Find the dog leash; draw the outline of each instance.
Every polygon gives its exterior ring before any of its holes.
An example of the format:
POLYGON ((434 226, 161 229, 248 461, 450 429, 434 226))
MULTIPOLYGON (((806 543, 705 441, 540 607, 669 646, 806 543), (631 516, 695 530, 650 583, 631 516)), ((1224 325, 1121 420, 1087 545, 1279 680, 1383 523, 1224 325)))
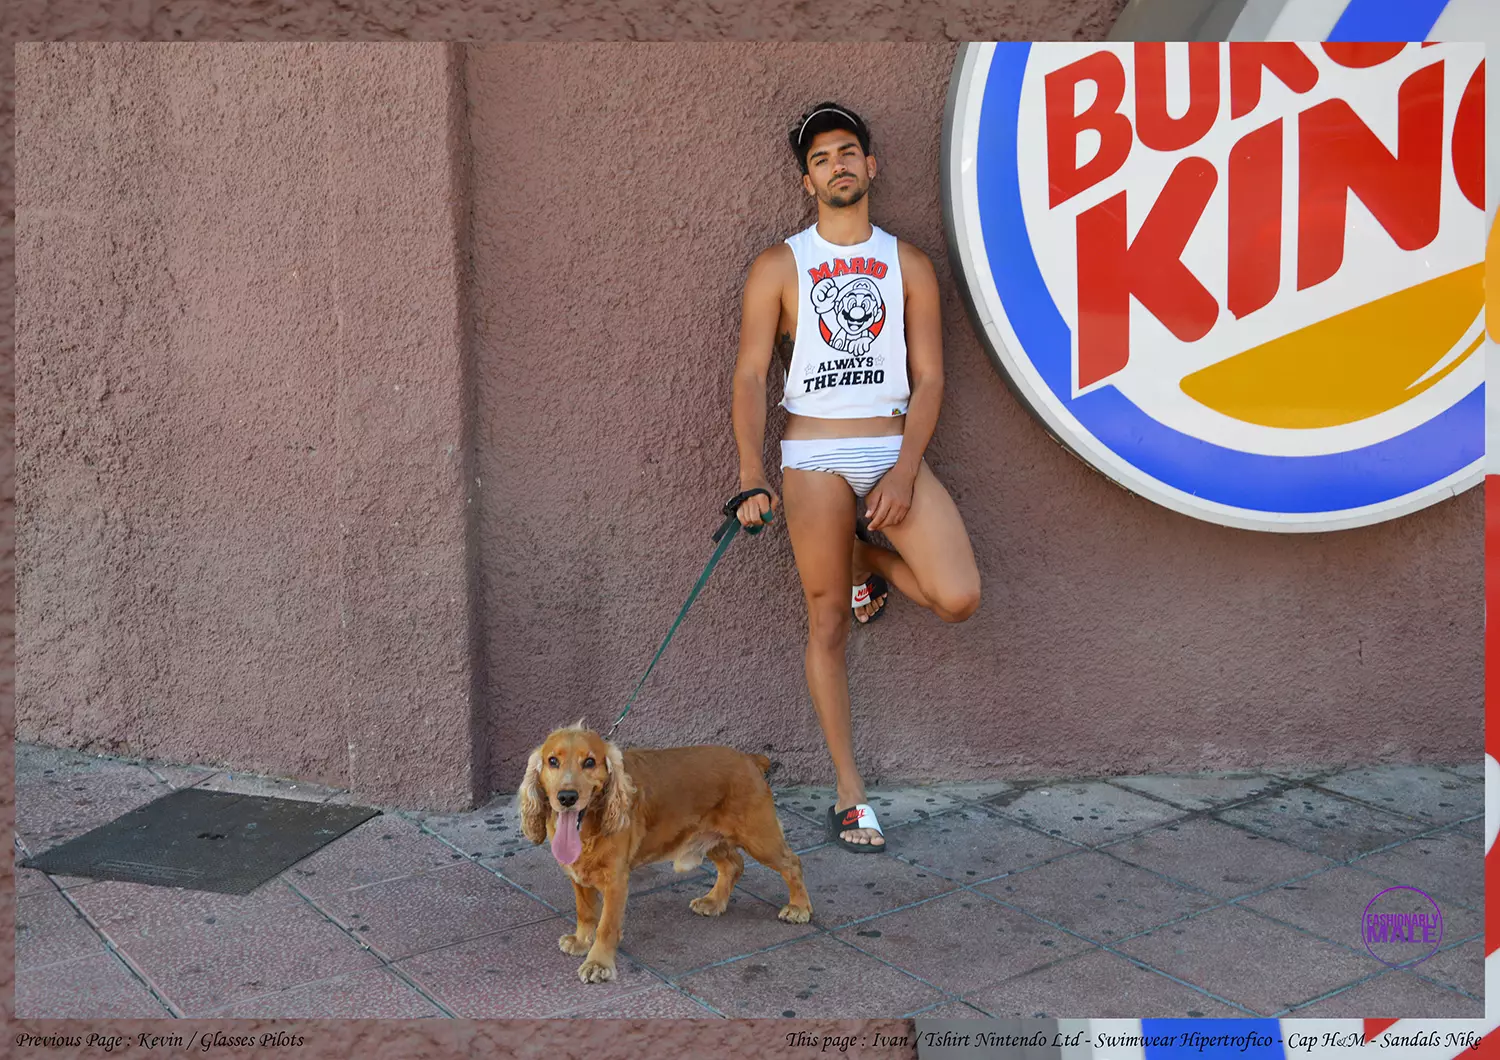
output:
MULTIPOLYGON (((624 708, 606 734, 606 739, 610 739, 616 728, 630 710, 638 694, 710 575, 741 527, 736 511, 747 499, 756 495, 772 496, 767 489, 757 488, 741 492, 725 502, 721 509, 725 519, 712 536, 716 548, 647 668, 632 692, 624 708)), ((755 535, 763 530, 764 526, 745 527, 747 534, 755 535)), ((775 513, 768 511, 762 516, 764 524, 772 521, 775 513)))

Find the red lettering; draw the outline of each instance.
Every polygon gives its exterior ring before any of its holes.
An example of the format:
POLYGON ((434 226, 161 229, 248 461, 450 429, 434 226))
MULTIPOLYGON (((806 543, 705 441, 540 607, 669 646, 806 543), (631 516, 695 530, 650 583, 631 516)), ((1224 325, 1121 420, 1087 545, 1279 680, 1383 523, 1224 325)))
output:
POLYGON ((850 263, 851 271, 863 274, 868 272, 867 266, 870 259, 862 258, 853 258, 850 263))
POLYGON ((1227 308, 1238 319, 1270 303, 1279 287, 1281 258, 1281 213, 1283 174, 1283 124, 1280 118, 1242 137, 1231 149, 1228 168, 1228 233, 1227 308))
POLYGON ((845 259, 839 258, 834 261, 832 275, 836 277, 846 275, 850 272, 848 264, 845 259))
POLYGON ((1455 178, 1464 197, 1476 207, 1484 211, 1485 167, 1485 64, 1482 60, 1468 83, 1459 102, 1452 138, 1451 156, 1455 178))
POLYGON ((1118 112, 1125 90, 1125 70, 1119 58, 1109 51, 1099 51, 1045 75, 1048 171, 1050 188, 1050 206, 1055 207, 1117 172, 1128 157, 1133 138, 1130 121, 1118 112), (1077 163, 1077 143, 1079 134, 1086 129, 1100 133, 1101 143, 1095 156, 1080 167, 1077 163), (1085 81, 1093 81, 1097 90, 1096 98, 1082 113, 1074 114, 1076 86, 1085 81))
POLYGON ((1262 71, 1269 72, 1294 92, 1305 93, 1315 86, 1318 79, 1318 68, 1297 44, 1288 42, 1236 42, 1229 44, 1230 115, 1234 119, 1248 114, 1259 104, 1262 88, 1262 71))
POLYGON ((1130 300, 1133 296, 1182 342, 1198 341, 1210 330, 1218 316, 1218 303, 1180 258, 1208 203, 1218 180, 1216 169, 1204 158, 1190 156, 1177 164, 1132 241, 1127 243, 1127 190, 1079 214, 1076 220, 1078 315, 1078 387, 1084 388, 1122 370, 1129 360, 1130 300))
POLYGON ((1167 112, 1166 59, 1166 44, 1159 42, 1135 43, 1136 92, 1135 113, 1137 135, 1144 146, 1157 151, 1171 151, 1183 149, 1199 141, 1214 124, 1219 108, 1219 44, 1215 42, 1196 42, 1188 44, 1189 102, 1186 112, 1176 119, 1167 112))
POLYGON ((1405 42, 1329 42, 1322 45, 1324 51, 1333 61, 1346 68, 1361 69, 1379 65, 1390 60, 1408 46, 1405 42))
POLYGON ((821 280, 831 278, 831 274, 830 269, 827 263, 824 263, 808 270, 813 283, 821 282, 821 280))
POLYGON ((1344 100, 1330 99, 1303 112, 1299 118, 1298 290, 1306 289, 1336 274, 1343 261, 1348 193, 1353 192, 1403 251, 1419 249, 1434 240, 1439 229, 1442 179, 1443 65, 1441 60, 1410 75, 1398 90, 1398 148, 1394 156, 1344 100))
POLYGON ((874 264, 873 274, 877 279, 882 278, 887 274, 887 265, 877 260, 874 264))

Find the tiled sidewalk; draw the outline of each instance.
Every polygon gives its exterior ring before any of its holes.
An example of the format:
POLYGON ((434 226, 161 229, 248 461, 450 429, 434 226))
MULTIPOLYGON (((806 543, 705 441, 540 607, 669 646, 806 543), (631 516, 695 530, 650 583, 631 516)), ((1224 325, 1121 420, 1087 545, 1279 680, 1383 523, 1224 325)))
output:
MULTIPOLYGON (((506 797, 459 817, 389 813, 373 819, 244 898, 17 871, 16 1017, 775 1017, 1099 1017, 1280 1015, 1478 1017, 1482 1015, 1482 769, 1387 767, 1332 773, 1150 777, 920 787, 875 793, 892 854, 856 857, 824 844, 819 817, 830 800, 827 790, 779 791, 783 825, 802 858, 816 916, 809 926, 777 921, 784 883, 751 860, 724 917, 705 920, 687 907, 709 884, 704 873, 677 878, 665 864, 634 873, 617 981, 585 986, 555 940, 572 928, 572 890, 546 846, 533 847, 518 834, 506 797), (1416 885, 1438 899, 1446 922, 1441 951, 1409 970, 1393 970, 1369 956, 1359 939, 1359 916, 1370 898, 1394 883, 1416 885)), ((23 746, 17 749, 18 848, 38 852, 184 785, 344 802, 347 794, 308 785, 23 746)))

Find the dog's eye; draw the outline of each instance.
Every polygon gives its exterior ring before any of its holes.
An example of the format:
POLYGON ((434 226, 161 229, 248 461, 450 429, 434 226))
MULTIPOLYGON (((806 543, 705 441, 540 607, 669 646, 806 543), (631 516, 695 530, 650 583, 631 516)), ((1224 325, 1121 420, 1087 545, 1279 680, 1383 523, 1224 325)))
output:
POLYGON ((584 768, 593 768, 595 765, 595 758, 589 757, 584 760, 583 765, 584 768))
POLYGON ((559 765, 559 761, 554 755, 553 757, 549 757, 548 762, 549 767, 553 768, 557 768, 559 765))

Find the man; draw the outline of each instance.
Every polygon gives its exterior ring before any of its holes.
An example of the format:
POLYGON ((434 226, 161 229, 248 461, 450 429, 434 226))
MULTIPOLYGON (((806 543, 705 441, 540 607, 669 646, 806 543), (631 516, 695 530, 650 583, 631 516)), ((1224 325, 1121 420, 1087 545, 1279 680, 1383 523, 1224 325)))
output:
POLYGON ((733 388, 733 424, 739 456, 741 490, 768 490, 743 502, 737 516, 748 527, 782 503, 770 487, 762 457, 766 422, 766 380, 774 349, 787 367, 782 403, 789 415, 781 447, 785 516, 810 618, 805 663, 808 686, 836 773, 836 801, 829 811, 830 838, 850 851, 881 852, 885 841, 854 760, 845 652, 852 617, 866 623, 881 613, 890 586, 950 623, 966 620, 979 605, 980 579, 966 529, 952 499, 922 459, 940 414, 943 388, 939 292, 933 267, 927 255, 870 223, 868 193, 878 171, 866 124, 848 108, 824 102, 803 115, 789 133, 805 193, 817 201, 817 223, 759 255, 751 266, 743 295, 742 328, 733 388), (873 545, 857 527, 860 514, 895 545, 895 551, 873 545))

